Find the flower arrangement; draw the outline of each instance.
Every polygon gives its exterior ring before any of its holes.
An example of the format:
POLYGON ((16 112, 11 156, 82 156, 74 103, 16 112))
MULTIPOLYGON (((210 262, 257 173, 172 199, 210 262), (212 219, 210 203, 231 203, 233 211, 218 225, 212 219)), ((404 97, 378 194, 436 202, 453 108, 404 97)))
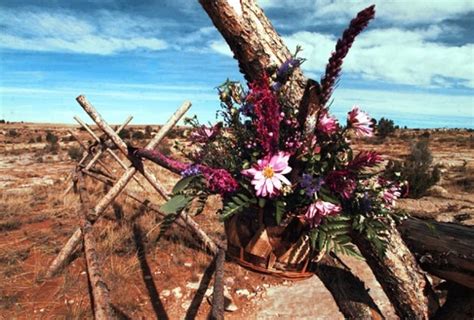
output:
POLYGON ((217 88, 221 102, 221 108, 217 113, 223 120, 212 127, 201 125, 196 117, 186 120, 192 128, 189 136, 192 146, 178 146, 189 160, 187 164, 174 161, 160 154, 162 164, 181 172, 182 178, 173 189, 174 197, 161 208, 172 216, 196 203, 200 209, 209 195, 220 194, 223 200, 223 206, 220 216, 223 221, 250 210, 260 226, 286 226, 298 220, 300 232, 310 244, 314 252, 332 251, 353 254, 357 254, 350 242, 352 232, 358 232, 364 235, 383 251, 384 245, 384 231, 396 199, 400 196, 401 183, 384 179, 381 170, 382 156, 372 151, 362 151, 355 153, 351 146, 351 136, 368 137, 373 136, 373 121, 359 106, 355 106, 348 112, 346 124, 342 124, 332 115, 327 105, 340 72, 342 61, 355 38, 375 15, 373 6, 360 12, 338 42, 321 82, 318 111, 312 116, 313 127, 307 131, 306 120, 299 117, 298 106, 292 105, 285 99, 293 71, 304 63, 304 59, 297 57, 298 51, 279 67, 270 68, 258 79, 248 84, 248 90, 238 83, 228 80, 217 88))

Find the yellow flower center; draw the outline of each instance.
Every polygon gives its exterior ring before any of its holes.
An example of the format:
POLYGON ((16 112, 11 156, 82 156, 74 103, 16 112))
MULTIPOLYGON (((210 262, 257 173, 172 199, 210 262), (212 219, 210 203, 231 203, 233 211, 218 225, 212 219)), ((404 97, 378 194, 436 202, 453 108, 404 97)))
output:
POLYGON ((266 166, 263 170, 263 176, 266 178, 272 178, 274 175, 274 171, 272 167, 268 166, 266 166))

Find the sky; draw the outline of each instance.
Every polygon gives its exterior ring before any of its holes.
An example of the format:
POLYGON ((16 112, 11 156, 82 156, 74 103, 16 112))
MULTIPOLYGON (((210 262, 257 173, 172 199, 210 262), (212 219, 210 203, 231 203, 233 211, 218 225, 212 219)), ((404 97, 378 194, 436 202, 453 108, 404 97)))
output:
MULTIPOLYGON (((219 103, 215 88, 227 79, 244 81, 227 45, 196 0, 101 0, 1 0, 0 5, 0 118, 9 121, 72 123, 74 114, 88 120, 74 98, 83 93, 109 123, 120 123, 129 115, 134 115, 134 124, 159 124, 164 122, 184 100, 190 100, 193 105, 188 115, 196 114, 202 122, 215 122, 219 103)), ((371 4, 376 3, 376 18, 356 40, 344 63, 342 76, 333 97, 331 111, 343 121, 352 105, 358 105, 376 119, 383 117, 393 119, 399 126, 418 127, 474 127, 474 4, 473 0, 465 0, 259 0, 260 4, 291 51, 299 44, 304 48, 301 57, 308 59, 302 66, 306 76, 319 80, 338 38, 356 13, 371 4)))

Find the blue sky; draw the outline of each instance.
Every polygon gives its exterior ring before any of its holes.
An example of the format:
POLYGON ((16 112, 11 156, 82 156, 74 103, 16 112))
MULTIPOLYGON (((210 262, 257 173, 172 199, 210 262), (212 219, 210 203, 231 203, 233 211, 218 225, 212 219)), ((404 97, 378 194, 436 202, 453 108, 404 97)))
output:
MULTIPOLYGON (((123 0, 84 1, 60 0, 27 1, 22 0, 2 0, 0 6, 0 118, 12 121, 56 122, 71 123, 75 114, 85 117, 74 97, 84 93, 109 122, 118 123, 131 114, 135 123, 157 124, 164 122, 183 100, 188 99, 194 104, 189 114, 197 114, 202 121, 213 121, 219 105, 215 88, 227 78, 243 80, 226 44, 196 0, 127 1, 123 0)), ((258 0, 292 52, 297 44, 303 47, 302 56, 307 59, 303 66, 306 75, 319 80, 337 39, 355 14, 372 3, 376 3, 376 18, 356 41, 345 62, 342 78, 334 96, 332 111, 342 119, 353 104, 358 104, 375 118, 390 117, 398 124, 413 127, 474 127, 474 1, 454 0, 345 1, 339 0, 258 0)))

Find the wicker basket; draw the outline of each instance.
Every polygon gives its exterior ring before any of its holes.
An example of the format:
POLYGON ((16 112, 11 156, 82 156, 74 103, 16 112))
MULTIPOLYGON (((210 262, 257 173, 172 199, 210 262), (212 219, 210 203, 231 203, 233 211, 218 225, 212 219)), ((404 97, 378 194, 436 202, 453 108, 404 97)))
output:
POLYGON ((314 274, 308 270, 312 254, 308 236, 302 232, 304 225, 299 219, 295 218, 283 226, 275 226, 267 225, 258 219, 257 209, 254 211, 248 211, 235 215, 225 223, 225 229, 227 237, 228 250, 226 254, 243 267, 259 272, 294 280, 309 278, 314 274))

